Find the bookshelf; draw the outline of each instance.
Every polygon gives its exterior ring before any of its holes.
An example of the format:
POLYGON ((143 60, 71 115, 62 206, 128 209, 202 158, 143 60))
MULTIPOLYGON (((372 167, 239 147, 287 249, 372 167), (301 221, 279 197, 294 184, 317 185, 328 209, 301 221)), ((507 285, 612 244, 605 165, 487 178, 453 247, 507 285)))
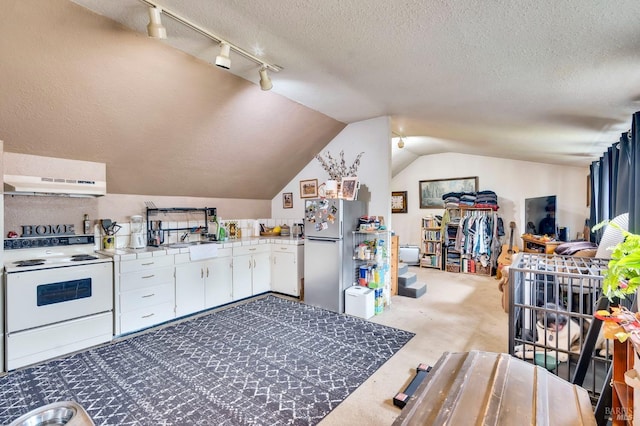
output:
POLYGON ((438 220, 432 217, 426 217, 422 219, 421 234, 420 261, 420 267, 442 269, 442 231, 441 226, 438 220))

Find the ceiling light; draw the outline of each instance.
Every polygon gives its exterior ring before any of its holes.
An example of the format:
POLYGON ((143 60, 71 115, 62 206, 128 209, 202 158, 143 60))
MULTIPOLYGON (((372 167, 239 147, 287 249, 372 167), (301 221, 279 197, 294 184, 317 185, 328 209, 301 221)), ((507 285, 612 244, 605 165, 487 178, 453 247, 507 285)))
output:
POLYGON ((400 137, 398 142, 397 144, 398 148, 402 149, 405 145, 404 141, 403 141, 402 137, 400 137))
POLYGON ((230 51, 230 45, 226 43, 222 42, 220 45, 220 52, 216 59, 215 64, 219 67, 227 69, 230 69, 231 62, 229 57, 230 51))
POLYGON ((266 66, 263 65, 260 69, 259 71, 260 79, 260 86, 263 91, 267 91, 271 89, 273 86, 272 82, 269 76, 268 75, 266 66))
POLYGON ((157 38, 162 39, 166 39, 167 35, 166 28, 162 24, 161 19, 161 15, 162 9, 155 7, 149 7, 149 13, 150 21, 147 27, 149 37, 157 38))
MULTIPOLYGON (((162 8, 155 4, 154 0, 138 0, 142 3, 149 7, 150 22, 148 26, 149 37, 166 38, 166 30, 162 25, 160 19, 161 14, 190 29, 220 45, 220 53, 216 58, 215 64, 219 67, 229 69, 231 63, 229 55, 231 51, 240 56, 260 66, 264 71, 260 70, 260 85, 263 90, 270 90, 272 85, 266 71, 279 72, 284 68, 276 64, 265 61, 264 58, 259 57, 225 40, 219 36, 197 25, 188 19, 171 10, 166 8, 162 8)), ((261 55, 262 50, 256 50, 257 55, 261 55)))

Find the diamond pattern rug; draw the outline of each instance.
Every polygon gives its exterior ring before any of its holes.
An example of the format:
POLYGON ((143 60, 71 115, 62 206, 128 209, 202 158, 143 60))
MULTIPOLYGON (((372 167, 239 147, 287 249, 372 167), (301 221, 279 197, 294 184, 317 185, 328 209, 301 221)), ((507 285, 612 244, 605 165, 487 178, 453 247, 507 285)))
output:
POLYGON ((411 333, 273 296, 268 296, 103 346, 0 376, 0 424, 6 424, 32 409, 57 401, 72 400, 82 405, 97 425, 314 425, 322 419, 413 337, 411 333))

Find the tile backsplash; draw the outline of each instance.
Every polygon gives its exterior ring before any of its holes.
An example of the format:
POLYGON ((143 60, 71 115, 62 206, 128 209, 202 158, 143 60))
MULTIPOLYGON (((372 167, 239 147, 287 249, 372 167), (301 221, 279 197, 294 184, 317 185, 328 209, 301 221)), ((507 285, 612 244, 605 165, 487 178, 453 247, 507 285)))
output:
MULTIPOLYGON (((288 218, 287 219, 273 218, 249 219, 224 219, 218 218, 219 222, 222 226, 228 226, 229 222, 234 221, 241 232, 242 237, 248 237, 259 236, 259 224, 261 223, 268 227, 274 227, 277 225, 286 225, 292 228, 295 223, 301 223, 302 219, 297 220, 288 218)), ((117 223, 122 227, 115 235, 115 248, 127 248, 130 243, 130 223, 117 223)), ((197 228, 205 224, 191 222, 187 223, 166 221, 168 222, 163 222, 163 228, 197 228)), ((169 231, 165 236, 165 244, 177 243, 184 232, 176 231, 169 231)), ((97 223, 94 227, 94 233, 97 244, 101 241, 104 234, 100 226, 97 223)), ((185 241, 197 241, 200 237, 199 232, 189 233, 185 241)), ((143 226, 146 235, 147 224, 144 221, 143 226)), ((210 229, 210 234, 216 230, 210 229)))

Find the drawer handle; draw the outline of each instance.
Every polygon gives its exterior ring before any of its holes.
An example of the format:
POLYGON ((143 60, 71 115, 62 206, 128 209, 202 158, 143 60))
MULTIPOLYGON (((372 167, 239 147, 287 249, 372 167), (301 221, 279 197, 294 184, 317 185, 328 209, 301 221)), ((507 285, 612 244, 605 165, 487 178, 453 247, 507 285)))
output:
POLYGON ((147 263, 142 263, 141 265, 143 266, 147 266, 155 264, 153 263, 155 262, 151 262, 147 263))
POLYGON ((155 276, 156 275, 152 274, 150 275, 144 276, 141 278, 146 279, 151 278, 155 276))
POLYGON ((147 315, 143 315, 142 318, 149 318, 155 315, 153 314, 155 313, 151 313, 147 315))
POLYGON ((251 251, 255 251, 257 249, 255 248, 250 248, 247 250, 251 251))
POLYGON ((151 294, 150 294, 142 296, 142 298, 147 298, 155 296, 155 294, 153 293, 151 294))

